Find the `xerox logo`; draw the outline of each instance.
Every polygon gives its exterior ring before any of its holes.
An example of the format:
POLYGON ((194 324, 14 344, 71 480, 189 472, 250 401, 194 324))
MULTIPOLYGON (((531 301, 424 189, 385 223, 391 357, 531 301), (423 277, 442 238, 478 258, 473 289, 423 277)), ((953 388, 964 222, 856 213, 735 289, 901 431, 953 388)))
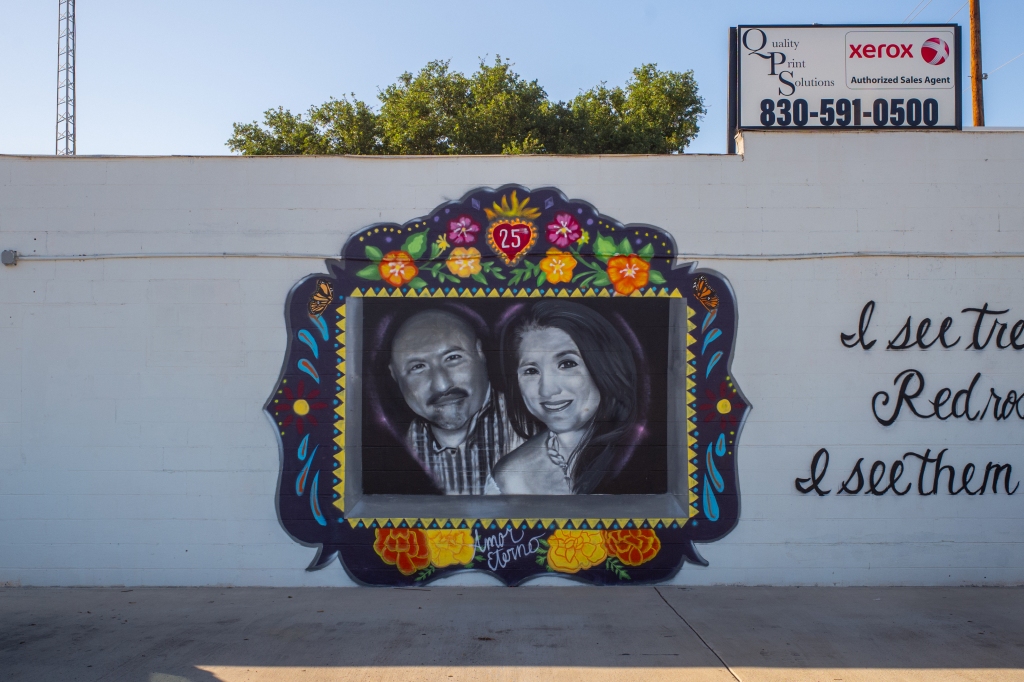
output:
POLYGON ((879 44, 849 44, 850 52, 847 59, 860 58, 873 59, 886 57, 892 59, 913 58, 913 44, 891 44, 881 43, 879 44))
POLYGON ((921 47, 921 57, 928 63, 932 65, 940 65, 945 62, 950 53, 949 47, 947 43, 938 37, 932 37, 925 41, 921 47))

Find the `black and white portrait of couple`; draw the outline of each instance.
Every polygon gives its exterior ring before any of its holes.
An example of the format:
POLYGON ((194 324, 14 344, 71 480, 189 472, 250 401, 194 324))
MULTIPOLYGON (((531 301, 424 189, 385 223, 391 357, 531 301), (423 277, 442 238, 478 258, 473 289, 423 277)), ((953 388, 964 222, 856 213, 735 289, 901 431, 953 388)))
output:
POLYGON ((364 313, 369 380, 364 382, 363 441, 364 493, 472 495, 550 495, 665 492, 665 370, 667 350, 667 317, 663 301, 607 300, 580 302, 554 298, 529 301, 472 301, 431 304, 425 301, 367 301, 364 313))

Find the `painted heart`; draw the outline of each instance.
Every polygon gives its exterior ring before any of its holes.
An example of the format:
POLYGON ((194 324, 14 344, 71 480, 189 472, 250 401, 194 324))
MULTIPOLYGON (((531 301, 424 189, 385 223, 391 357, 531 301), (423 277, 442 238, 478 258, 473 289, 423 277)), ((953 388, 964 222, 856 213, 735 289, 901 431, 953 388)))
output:
POLYGON ((501 256, 507 265, 513 264, 525 253, 530 249, 536 240, 537 236, 536 230, 532 223, 513 221, 493 223, 488 231, 488 242, 492 249, 501 256))

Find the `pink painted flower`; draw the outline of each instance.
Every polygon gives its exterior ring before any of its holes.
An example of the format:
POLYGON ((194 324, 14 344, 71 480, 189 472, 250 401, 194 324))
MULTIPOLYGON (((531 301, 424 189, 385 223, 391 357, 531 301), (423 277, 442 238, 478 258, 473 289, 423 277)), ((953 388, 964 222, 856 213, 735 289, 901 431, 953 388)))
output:
POLYGON ((561 248, 565 248, 580 239, 582 232, 580 226, 571 214, 562 212, 555 215, 554 222, 547 226, 547 238, 549 242, 561 248))
POLYGON ((468 215, 462 215, 449 223, 448 236, 452 243, 460 245, 465 244, 473 244, 476 240, 476 233, 480 232, 480 228, 468 215))

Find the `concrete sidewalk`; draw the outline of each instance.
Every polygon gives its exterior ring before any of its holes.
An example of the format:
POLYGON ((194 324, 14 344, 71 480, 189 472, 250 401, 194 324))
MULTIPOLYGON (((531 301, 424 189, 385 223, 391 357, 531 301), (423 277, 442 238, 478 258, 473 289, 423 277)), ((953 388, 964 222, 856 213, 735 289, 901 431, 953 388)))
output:
POLYGON ((0 680, 138 680, 148 682, 275 680, 419 680, 488 681, 551 679, 562 681, 663 680, 1024 680, 1024 588, 682 588, 667 586, 622 588, 556 587, 531 588, 317 589, 195 588, 74 589, 0 588, 0 680))

